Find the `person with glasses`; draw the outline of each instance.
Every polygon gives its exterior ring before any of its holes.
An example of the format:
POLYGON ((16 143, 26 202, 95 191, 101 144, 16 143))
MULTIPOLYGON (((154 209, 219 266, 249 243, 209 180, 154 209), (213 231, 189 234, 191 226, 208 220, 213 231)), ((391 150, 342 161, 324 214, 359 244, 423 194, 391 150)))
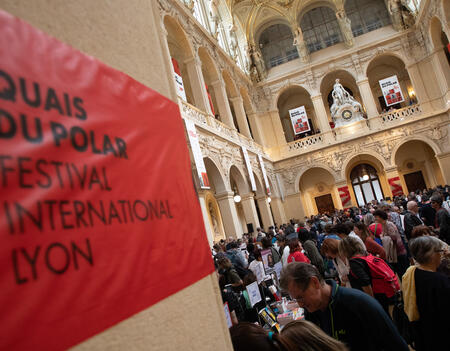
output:
POLYGON ((332 280, 325 281, 317 268, 310 264, 298 262, 294 262, 287 265, 282 272, 280 282, 282 289, 288 292, 305 311, 305 318, 318 326, 326 333, 335 339, 343 342, 352 350, 358 350, 373 351, 377 350, 408 351, 408 346, 397 330, 392 321, 380 305, 375 299, 359 290, 340 287, 332 280))

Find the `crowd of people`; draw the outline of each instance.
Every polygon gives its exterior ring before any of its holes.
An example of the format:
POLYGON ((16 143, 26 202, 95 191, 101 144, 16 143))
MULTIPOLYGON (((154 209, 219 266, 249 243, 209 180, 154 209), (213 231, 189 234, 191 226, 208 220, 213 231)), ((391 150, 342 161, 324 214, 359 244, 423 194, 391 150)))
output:
POLYGON ((244 234, 242 239, 223 241, 215 244, 212 251, 216 265, 223 301, 227 302, 232 316, 233 326, 230 330, 234 350, 406 350, 410 347, 420 351, 446 349, 450 300, 450 203, 449 186, 414 192, 389 201, 374 201, 366 206, 327 213, 269 228, 266 233, 259 227, 256 234, 244 234), (304 311, 304 319, 290 322, 279 332, 258 323, 257 310, 279 298, 268 283, 261 252, 269 252, 271 264, 280 262, 283 268, 279 280, 283 295, 297 302, 304 311), (245 287, 256 281, 265 300, 252 309, 245 287))

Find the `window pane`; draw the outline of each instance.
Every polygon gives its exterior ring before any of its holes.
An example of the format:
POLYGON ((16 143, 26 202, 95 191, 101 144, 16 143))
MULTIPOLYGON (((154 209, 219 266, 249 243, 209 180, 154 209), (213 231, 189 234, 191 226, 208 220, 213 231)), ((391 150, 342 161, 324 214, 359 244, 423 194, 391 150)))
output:
POLYGON ((372 182, 373 186, 375 191, 376 199, 379 200, 383 198, 383 194, 381 190, 380 184, 378 179, 373 181, 372 182))
POLYGON ((369 202, 373 200, 375 200, 375 196, 373 193, 372 188, 370 182, 368 182, 363 184, 362 185, 362 189, 367 202, 369 202))
POLYGON ((358 205, 359 206, 364 206, 365 204, 364 199, 362 194, 360 185, 355 185, 354 187, 354 191, 357 199, 358 205))

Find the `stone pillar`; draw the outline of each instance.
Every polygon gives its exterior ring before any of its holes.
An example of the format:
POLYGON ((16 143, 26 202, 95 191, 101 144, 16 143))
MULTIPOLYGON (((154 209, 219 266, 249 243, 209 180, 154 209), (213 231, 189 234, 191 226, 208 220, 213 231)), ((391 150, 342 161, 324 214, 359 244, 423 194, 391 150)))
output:
POLYGON ((272 130, 275 136, 275 140, 277 144, 278 145, 271 145, 272 147, 275 146, 281 146, 287 144, 284 131, 282 126, 280 117, 279 112, 278 110, 272 110, 274 111, 269 111, 269 112, 271 123, 272 130))
POLYGON ((242 134, 249 138, 252 138, 251 135, 247 120, 246 113, 244 108, 243 101, 242 97, 238 96, 237 97, 231 98, 230 101, 232 102, 234 110, 236 114, 236 117, 240 132, 242 134))
POLYGON ((318 95, 311 96, 311 99, 313 103, 316 116, 317 119, 319 124, 319 127, 322 133, 325 133, 331 130, 330 123, 326 109, 323 101, 322 94, 319 93, 318 95))
POLYGON ((267 200, 267 196, 263 196, 256 198, 260 212, 261 218, 263 223, 262 224, 263 226, 266 231, 269 227, 274 225, 273 219, 271 211, 270 206, 267 200))
POLYGON ((406 67, 406 68, 408 72, 418 103, 422 104, 422 105, 430 100, 425 87, 421 74, 418 67, 417 63, 412 64, 406 67))
POLYGON ((246 223, 252 223, 254 229, 256 232, 256 228, 260 227, 261 225, 259 221, 255 204, 254 200, 254 196, 252 192, 243 196, 241 201, 244 212, 246 223))
POLYGON ((357 83, 361 96, 364 107, 365 107, 368 118, 373 118, 378 116, 379 114, 375 100, 372 93, 368 78, 364 78, 364 79, 357 81, 357 83))
POLYGON ((210 246, 211 248, 214 242, 214 235, 209 218, 210 217, 206 202, 205 195, 204 191, 199 191, 198 194, 203 219, 207 236, 208 241, 210 246))
POLYGON ((436 158, 440 167, 443 178, 445 184, 450 184, 450 152, 446 152, 448 153, 443 153, 436 155, 436 158))
POLYGON ((243 233, 242 228, 233 198, 235 193, 226 191, 226 192, 216 195, 216 199, 218 203, 220 210, 225 232, 227 238, 230 237, 241 238, 243 233))
POLYGON ((288 221, 285 211, 283 203, 281 199, 282 198, 272 198, 270 205, 272 209, 274 220, 279 227, 282 223, 287 223, 288 221))
POLYGON ((440 89, 441 94, 444 99, 445 104, 449 104, 448 102, 450 99, 450 71, 448 63, 443 48, 438 48, 440 49, 436 49, 432 55, 432 62, 433 66, 436 76, 438 85, 440 89))
POLYGON ((228 126, 235 129, 232 113, 229 105, 226 90, 225 84, 221 78, 211 83, 212 88, 214 89, 214 93, 216 98, 216 102, 218 106, 218 112, 220 116, 221 121, 228 126))
POLYGON ((185 60, 184 63, 187 69, 189 79, 194 97, 194 101, 197 108, 209 114, 212 113, 209 102, 205 86, 204 78, 202 72, 200 59, 197 57, 192 57, 192 58, 185 60))
POLYGON ((257 113, 252 113, 248 115, 248 118, 253 135, 255 141, 261 145, 266 145, 265 139, 264 136, 262 129, 261 124, 258 120, 259 117, 257 113))

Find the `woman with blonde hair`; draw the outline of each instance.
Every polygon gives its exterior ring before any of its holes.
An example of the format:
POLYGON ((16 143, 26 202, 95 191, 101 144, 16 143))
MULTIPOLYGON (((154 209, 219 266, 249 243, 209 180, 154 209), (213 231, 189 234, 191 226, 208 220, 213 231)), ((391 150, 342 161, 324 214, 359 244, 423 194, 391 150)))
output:
POLYGON ((327 238, 323 242, 320 250, 322 255, 329 259, 331 259, 335 267, 342 285, 348 287, 352 287, 348 281, 349 265, 347 258, 343 257, 339 255, 339 245, 340 239, 327 238))
POLYGON ((289 323, 284 327, 281 333, 282 337, 289 340, 294 344, 299 345, 299 349, 303 351, 347 351, 348 349, 343 343, 330 337, 317 326, 309 321, 303 320, 297 320, 289 323))

